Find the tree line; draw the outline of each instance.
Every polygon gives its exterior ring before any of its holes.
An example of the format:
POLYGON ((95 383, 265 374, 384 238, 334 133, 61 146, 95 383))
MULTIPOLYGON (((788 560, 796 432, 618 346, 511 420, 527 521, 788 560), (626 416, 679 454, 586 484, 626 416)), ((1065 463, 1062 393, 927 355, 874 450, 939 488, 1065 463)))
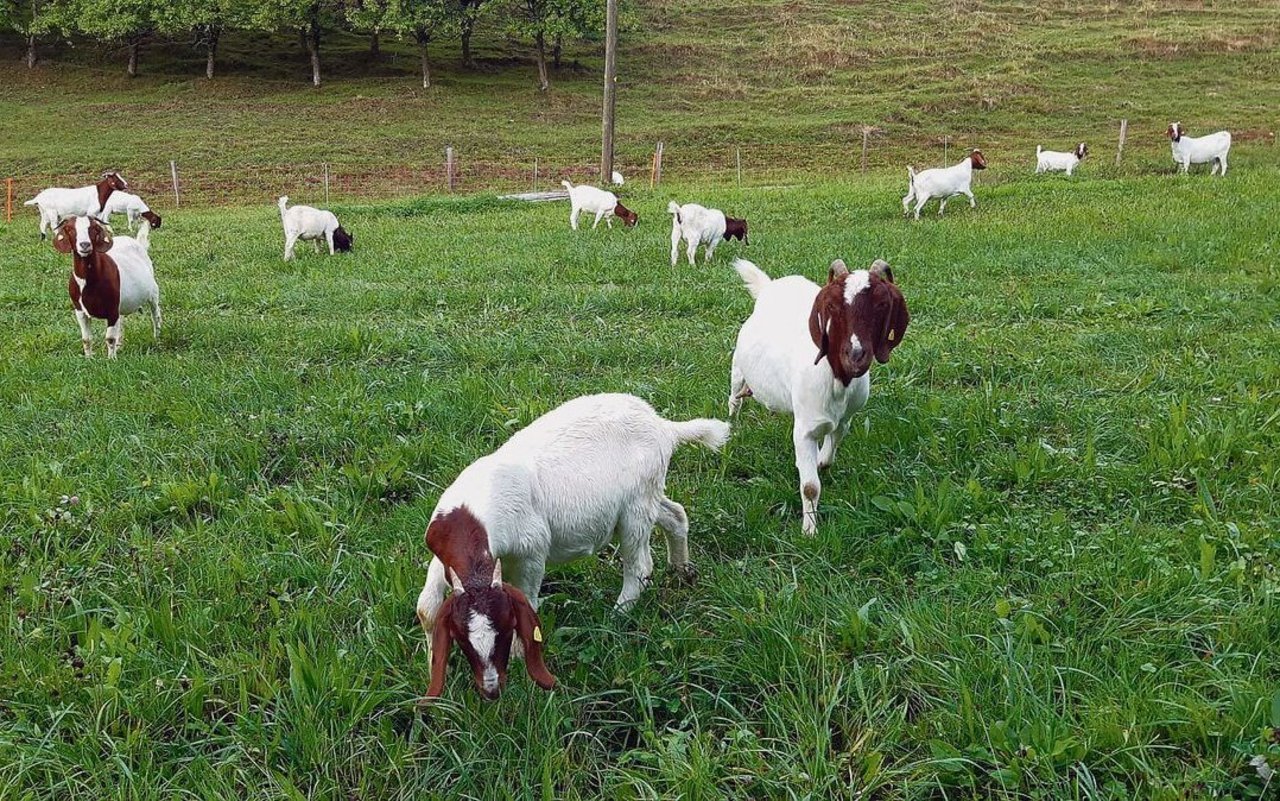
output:
POLYGON ((9 28, 26 38, 28 68, 38 64, 41 42, 78 39, 120 48, 127 54, 127 73, 136 77, 144 44, 159 39, 186 40, 205 54, 207 78, 214 78, 220 41, 231 32, 294 33, 310 59, 313 85, 321 85, 321 54, 324 37, 340 30, 369 36, 371 51, 376 55, 384 34, 413 42, 419 51, 423 87, 431 86, 430 45, 447 39, 460 41, 463 66, 473 66, 472 37, 481 12, 492 12, 510 37, 534 46, 540 90, 549 88, 548 60, 558 65, 565 41, 597 39, 603 31, 605 0, 0 0, 0 29, 9 28))

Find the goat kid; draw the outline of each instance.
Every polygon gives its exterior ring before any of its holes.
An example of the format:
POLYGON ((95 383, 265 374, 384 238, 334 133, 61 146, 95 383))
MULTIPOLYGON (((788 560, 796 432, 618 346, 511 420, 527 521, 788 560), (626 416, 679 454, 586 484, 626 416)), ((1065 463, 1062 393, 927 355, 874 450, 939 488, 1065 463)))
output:
POLYGON ((1229 131, 1221 131, 1201 137, 1191 137, 1184 133, 1180 122, 1173 122, 1168 127, 1167 134, 1171 141, 1171 149, 1173 160, 1180 165, 1182 174, 1188 173, 1191 164, 1213 163, 1210 176, 1220 172, 1224 178, 1227 170, 1227 158, 1231 145, 1231 135, 1229 131))
POLYGON ((1036 173, 1065 171, 1067 176, 1071 176, 1074 170, 1078 165, 1088 154, 1087 144, 1081 141, 1072 152, 1064 152, 1043 150, 1041 146, 1037 145, 1036 155, 1037 159, 1036 173))
POLYGON ((433 676, 429 696, 440 694, 449 643, 458 642, 472 664, 478 688, 489 698, 502 689, 513 631, 520 636, 531 676, 544 688, 553 681, 542 665, 538 622, 539 592, 546 566, 593 555, 617 540, 623 565, 623 581, 616 607, 630 608, 650 580, 653 568, 650 538, 655 524, 665 532, 669 565, 686 579, 695 574, 688 553, 688 517, 683 507, 665 495, 665 481, 671 454, 681 443, 698 442, 716 451, 728 439, 729 425, 721 420, 700 419, 674 423, 659 416, 647 402, 627 394, 603 394, 576 398, 538 418, 497 450, 469 465, 441 495, 425 536, 433 555, 416 612, 431 645, 433 676), (499 585, 498 559, 505 567, 510 585, 499 585), (492 580, 484 592, 477 575, 492 580), (450 585, 455 591, 447 602, 442 597, 450 585))
POLYGON ((584 185, 573 186, 568 180, 562 180, 562 184, 568 192, 571 203, 570 225, 573 230, 578 230, 578 218, 581 212, 585 211, 595 216, 592 228, 596 228, 602 219, 606 221, 608 228, 612 227, 612 220, 615 216, 623 221, 626 227, 634 227, 638 222, 638 215, 621 204, 615 194, 592 186, 584 185))
POLYGON ((65 218, 79 216, 102 218, 104 209, 113 192, 128 190, 128 183, 117 171, 103 172, 102 178, 95 184, 77 188, 50 188, 43 190, 23 205, 36 206, 40 216, 39 232, 42 241, 56 229, 65 218))
POLYGON ((963 160, 952 167, 927 169, 917 173, 911 165, 907 167, 909 178, 909 190, 902 200, 904 217, 909 214, 909 205, 912 199, 916 200, 914 218, 919 220, 921 210, 929 199, 940 198, 939 215, 943 214, 948 199, 953 196, 962 194, 968 197, 972 208, 976 208, 976 201, 971 190, 972 171, 985 169, 987 165, 986 161, 980 150, 975 149, 963 160))
POLYGON ((277 199, 285 235, 284 261, 293 259, 295 246, 298 240, 313 241, 317 253, 320 253, 320 240, 327 241, 330 256, 339 251, 346 252, 352 249, 355 236, 344 230, 332 212, 302 205, 287 207, 289 196, 283 196, 277 199))
POLYGON ((161 217, 153 212, 140 196, 125 191, 115 191, 109 197, 103 208, 101 216, 102 220, 109 224, 112 214, 122 213, 126 215, 129 230, 133 231, 139 218, 147 219, 152 230, 160 228, 162 223, 161 217))
POLYGON ((690 266, 694 265, 697 246, 702 243, 706 244, 704 261, 710 261, 720 240, 738 239, 749 245, 747 220, 728 217, 718 209, 711 209, 692 203, 682 205, 670 200, 667 211, 673 216, 671 239, 671 266, 676 266, 678 246, 682 235, 687 244, 686 253, 690 266))
POLYGON ((732 358, 729 415, 736 415, 744 398, 753 397, 771 411, 794 415, 793 440, 803 511, 803 532, 816 534, 818 504, 821 492, 819 470, 830 465, 843 438, 847 435, 853 414, 864 407, 870 392, 869 368, 873 359, 886 364, 893 349, 901 342, 911 318, 888 264, 878 259, 869 270, 849 271, 841 259, 831 263, 826 285, 822 287, 797 274, 773 280, 753 263, 739 258, 733 266, 756 301, 753 312, 741 328, 732 358))
POLYGON ((149 222, 142 223, 138 238, 114 237, 108 227, 94 218, 81 216, 64 220, 58 228, 52 245, 58 252, 73 255, 72 272, 68 282, 68 290, 77 323, 81 331, 84 356, 92 357, 91 318, 106 320, 106 341, 108 358, 115 359, 122 342, 123 317, 149 306, 153 327, 153 336, 158 338, 161 325, 160 297, 149 252, 149 222))

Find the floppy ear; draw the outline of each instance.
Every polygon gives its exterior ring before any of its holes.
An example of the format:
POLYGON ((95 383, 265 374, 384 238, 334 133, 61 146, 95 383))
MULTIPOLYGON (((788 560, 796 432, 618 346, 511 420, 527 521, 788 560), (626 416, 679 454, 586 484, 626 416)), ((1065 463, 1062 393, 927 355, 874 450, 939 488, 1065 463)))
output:
POLYGON ((886 281, 880 284, 880 291, 887 293, 888 304, 884 312, 884 320, 874 346, 875 356, 880 363, 887 363, 891 352, 901 341, 909 322, 909 313, 903 295, 895 284, 886 281))
POLYGON ((55 250, 64 254, 71 254, 73 247, 72 241, 74 237, 67 233, 67 228, 65 224, 60 224, 57 229, 52 243, 55 250))
POLYGON ((95 226, 91 225, 91 239, 95 252, 104 253, 110 250, 113 244, 113 234, 110 228, 106 224, 99 223, 95 226), (96 229, 97 236, 93 235, 96 229))
POLYGON ((815 300, 809 319, 809 329, 812 340, 819 350, 818 354, 814 361, 815 366, 826 356, 829 349, 829 339, 828 335, 829 317, 827 306, 827 299, 824 295, 823 289, 815 300))
POLYGON ((443 691, 447 667, 452 641, 452 635, 448 623, 451 610, 450 605, 455 601, 453 595, 438 609, 432 640, 431 680, 425 696, 431 698, 439 697, 443 691))
POLYGON ((550 690, 555 686, 556 680, 546 667, 543 660, 542 649, 543 636, 539 619, 525 595, 518 589, 508 584, 503 586, 511 599, 516 620, 516 632, 523 644, 526 669, 531 679, 543 689, 550 690))

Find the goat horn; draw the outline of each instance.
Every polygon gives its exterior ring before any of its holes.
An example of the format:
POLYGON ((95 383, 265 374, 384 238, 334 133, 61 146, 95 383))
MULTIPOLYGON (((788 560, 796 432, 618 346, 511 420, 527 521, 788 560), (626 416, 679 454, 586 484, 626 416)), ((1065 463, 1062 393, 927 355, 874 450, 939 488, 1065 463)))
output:
POLYGON ((829 270, 829 281, 833 280, 837 277, 843 275, 847 275, 849 271, 845 263, 842 259, 836 259, 831 262, 829 270))
POLYGON ((492 574, 491 585, 494 588, 499 588, 502 584, 502 568, 500 559, 495 559, 494 569, 492 574))
POLYGON ((874 275, 878 275, 892 283, 894 280, 892 270, 889 264, 885 261, 881 259, 876 259, 871 265, 869 269, 870 274, 874 275))
POLYGON ((447 572, 454 593, 460 595, 465 592, 462 582, 456 572, 450 567, 447 572))

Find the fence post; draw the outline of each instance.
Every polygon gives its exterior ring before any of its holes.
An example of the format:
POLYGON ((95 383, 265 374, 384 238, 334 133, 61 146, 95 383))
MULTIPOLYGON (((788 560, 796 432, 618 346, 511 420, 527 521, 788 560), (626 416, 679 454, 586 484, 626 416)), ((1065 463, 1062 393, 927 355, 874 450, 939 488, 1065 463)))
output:
POLYGON ((741 151, 740 146, 736 146, 736 161, 737 183, 738 187, 741 187, 742 181, 741 151))
POLYGON ((328 165, 326 162, 323 166, 324 176, 323 174, 324 182, 324 194, 326 207, 329 203, 329 172, 328 165))
POLYGON ((451 145, 446 148, 446 170, 448 191, 452 193, 455 189, 454 168, 454 150, 451 145))
POLYGON ((173 191, 175 198, 175 207, 180 206, 180 197, 178 176, 176 166, 176 161, 170 160, 173 191))
POLYGON ((13 208, 13 178, 6 178, 6 223, 12 222, 13 208))
POLYGON ((950 166, 949 155, 949 136, 944 136, 944 166, 950 166))
POLYGON ((1117 152, 1116 157, 1116 165, 1119 166, 1122 159, 1122 155, 1126 140, 1127 134, 1127 118, 1121 120, 1117 152))
POLYGON ((867 126, 863 126, 862 131, 861 169, 862 174, 867 171, 868 161, 868 150, 869 136, 871 129, 867 126))
POLYGON ((653 168, 651 174, 651 189, 660 183, 662 169, 663 147, 663 142, 659 141, 656 146, 654 157, 653 168))
POLYGON ((538 191, 539 168, 539 160, 535 155, 535 161, 533 175, 533 191, 536 192, 538 191))

